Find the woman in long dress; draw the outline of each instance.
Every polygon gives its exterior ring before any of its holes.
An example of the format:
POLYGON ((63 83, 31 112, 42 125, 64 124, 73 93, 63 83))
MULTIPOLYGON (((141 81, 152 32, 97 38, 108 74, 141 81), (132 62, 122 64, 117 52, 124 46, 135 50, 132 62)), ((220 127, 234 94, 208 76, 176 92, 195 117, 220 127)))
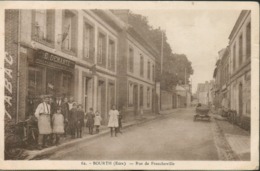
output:
POLYGON ((108 127, 110 127, 111 135, 112 138, 113 136, 113 131, 115 134, 115 136, 117 136, 116 134, 116 130, 119 125, 118 124, 118 117, 119 113, 117 109, 116 111, 116 107, 117 106, 113 105, 111 110, 109 112, 109 118, 108 127))

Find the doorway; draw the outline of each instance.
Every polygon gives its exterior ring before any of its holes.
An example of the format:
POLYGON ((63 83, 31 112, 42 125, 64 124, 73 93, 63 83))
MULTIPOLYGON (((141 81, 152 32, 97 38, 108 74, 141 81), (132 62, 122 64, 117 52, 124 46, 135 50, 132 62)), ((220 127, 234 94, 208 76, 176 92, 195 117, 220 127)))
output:
POLYGON ((103 121, 107 119, 106 111, 105 107, 106 107, 105 101, 106 102, 105 86, 105 81, 101 80, 99 80, 98 83, 97 100, 97 110, 101 113, 101 117, 104 118, 103 121))
POLYGON ((87 112, 88 112, 89 108, 93 106, 94 105, 90 102, 92 102, 92 98, 91 93, 92 95, 91 86, 91 78, 87 77, 84 77, 84 92, 83 97, 84 105, 83 103, 84 111, 87 112))
POLYGON ((135 117, 138 113, 138 86, 136 85, 134 85, 133 92, 133 96, 134 94, 133 98, 134 112, 135 117))

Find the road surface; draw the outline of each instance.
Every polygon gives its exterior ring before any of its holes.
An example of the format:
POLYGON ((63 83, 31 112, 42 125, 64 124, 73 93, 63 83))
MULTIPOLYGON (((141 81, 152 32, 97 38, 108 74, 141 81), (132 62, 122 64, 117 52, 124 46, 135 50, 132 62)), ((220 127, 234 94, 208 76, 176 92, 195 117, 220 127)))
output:
POLYGON ((214 143, 212 128, 212 122, 202 121, 193 122, 194 109, 183 109, 179 112, 175 113, 164 119, 160 119, 148 122, 138 126, 136 126, 123 130, 123 134, 119 134, 118 137, 110 137, 110 134, 99 137, 89 141, 85 141, 75 145, 76 146, 68 148, 56 152, 50 156, 46 156, 44 159, 55 160, 218 160, 217 150, 214 143))

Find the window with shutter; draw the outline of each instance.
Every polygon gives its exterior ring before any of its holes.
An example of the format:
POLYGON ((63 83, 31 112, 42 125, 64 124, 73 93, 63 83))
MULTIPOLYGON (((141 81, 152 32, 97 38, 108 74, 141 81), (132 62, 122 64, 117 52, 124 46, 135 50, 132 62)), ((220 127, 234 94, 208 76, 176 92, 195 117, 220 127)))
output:
POLYGON ((62 35, 62 49, 66 51, 64 52, 69 52, 69 54, 74 55, 76 54, 77 50, 77 36, 78 30, 77 32, 78 19, 77 15, 71 11, 67 10, 66 10, 64 11, 63 12, 63 22, 62 30, 63 28, 62 35))
POLYGON ((33 23, 32 36, 34 40, 48 46, 53 47, 54 45, 54 41, 55 23, 55 11, 53 10, 34 10, 33 13, 33 23))
POLYGON ((140 54, 140 75, 143 76, 144 74, 144 58, 142 54, 140 54))
POLYGON ((98 38, 98 51, 97 55, 98 59, 98 64, 100 64, 104 66, 106 65, 106 38, 105 34, 104 34, 100 32, 99 31, 98 38))
POLYGON ((113 40, 109 40, 108 55, 108 68, 110 69, 114 69, 114 63, 115 59, 114 61, 115 55, 115 44, 113 40))
POLYGON ((133 72, 133 68, 134 58, 134 52, 132 48, 130 46, 129 50, 129 54, 128 52, 129 57, 128 62, 128 67, 130 72, 133 72))
POLYGON ((247 58, 250 58, 251 56, 251 25, 250 21, 247 25, 246 30, 246 52, 247 58))
POLYGON ((102 64, 102 57, 103 51, 102 53, 103 50, 103 46, 102 48, 103 44, 102 42, 103 40, 102 41, 103 38, 101 33, 99 33, 98 40, 98 54, 97 52, 98 62, 100 64, 102 64))
POLYGON ((150 107, 150 88, 147 88, 147 107, 150 107))
POLYGON ((131 83, 129 83, 128 90, 128 106, 133 106, 133 92, 134 94, 133 89, 133 84, 131 83))
POLYGON ((92 52, 94 48, 94 44, 93 39, 94 38, 93 33, 94 35, 93 27, 89 24, 85 22, 84 26, 84 30, 83 37, 84 35, 83 42, 83 46, 84 58, 87 59, 91 59, 92 61, 93 56, 93 52, 92 52))
POLYGON ((147 78, 150 79, 150 61, 148 61, 147 70, 147 78))

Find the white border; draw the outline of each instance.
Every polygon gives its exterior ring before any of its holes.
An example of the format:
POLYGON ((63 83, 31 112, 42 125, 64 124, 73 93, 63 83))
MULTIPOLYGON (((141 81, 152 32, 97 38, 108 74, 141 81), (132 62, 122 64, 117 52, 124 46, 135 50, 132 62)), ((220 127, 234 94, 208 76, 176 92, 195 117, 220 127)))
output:
POLYGON ((252 30, 252 52, 251 69, 252 73, 251 94, 252 103, 251 110, 252 114, 251 123, 252 127, 251 138, 251 161, 231 161, 233 162, 225 161, 172 161, 176 164, 173 166, 125 166, 111 166, 107 165, 97 166, 88 166, 80 165, 81 161, 3 161, 3 149, 4 145, 3 136, 4 128, 3 124, 4 116, 4 100, 3 96, 4 92, 4 81, 0 83, 1 104, 0 111, 0 128, 1 132, 0 137, 0 147, 1 151, 0 156, 0 169, 117 169, 186 169, 229 169, 250 170, 258 168, 259 156, 259 79, 259 4, 256 2, 158 2, 138 1, 132 2, 114 1, 108 2, 110 1, 91 1, 87 2, 77 1, 72 2, 66 1, 52 1, 48 2, 44 1, 5 1, 0 3, 0 61, 0 80, 4 80, 4 14, 4 9, 24 9, 47 8, 64 9, 62 8, 77 9, 82 9, 83 6, 86 9, 92 9, 96 8, 101 9, 133 9, 166 10, 166 9, 177 10, 240 10, 244 9, 251 10, 252 30))

